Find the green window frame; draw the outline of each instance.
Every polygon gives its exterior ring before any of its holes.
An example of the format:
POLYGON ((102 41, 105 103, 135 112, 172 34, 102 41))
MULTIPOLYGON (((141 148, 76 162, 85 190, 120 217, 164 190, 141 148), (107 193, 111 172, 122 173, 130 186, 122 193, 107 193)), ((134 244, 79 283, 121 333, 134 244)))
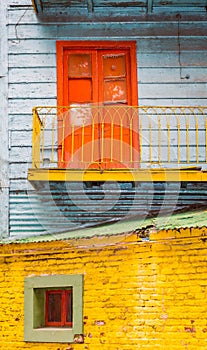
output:
POLYGON ((44 276, 26 277, 24 285, 24 340, 27 342, 55 342, 70 343, 77 342, 76 339, 83 339, 83 275, 48 275, 44 276), (45 326, 45 309, 46 311, 45 302, 46 298, 45 297, 47 290, 65 290, 73 288, 73 320, 71 328, 59 327, 49 327, 45 326))

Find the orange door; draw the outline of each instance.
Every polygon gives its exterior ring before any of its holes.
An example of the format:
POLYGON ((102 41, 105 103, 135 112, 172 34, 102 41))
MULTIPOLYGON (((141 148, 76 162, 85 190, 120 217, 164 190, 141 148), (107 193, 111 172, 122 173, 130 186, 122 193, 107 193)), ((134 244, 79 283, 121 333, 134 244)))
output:
POLYGON ((62 137, 61 144, 64 147, 59 154, 59 161, 62 153, 61 167, 69 168, 108 168, 137 167, 139 163, 138 122, 137 114, 130 106, 137 104, 137 95, 132 90, 135 85, 137 91, 137 81, 133 78, 132 61, 130 48, 108 48, 107 45, 99 47, 96 43, 96 47, 88 48, 73 48, 64 50, 63 61, 63 105, 69 106, 69 110, 64 113, 61 126, 64 130, 62 137))

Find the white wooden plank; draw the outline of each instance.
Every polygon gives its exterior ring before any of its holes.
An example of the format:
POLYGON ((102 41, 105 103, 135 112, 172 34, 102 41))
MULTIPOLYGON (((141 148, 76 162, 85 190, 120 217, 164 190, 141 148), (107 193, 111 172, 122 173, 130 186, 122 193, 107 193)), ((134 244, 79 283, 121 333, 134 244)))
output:
MULTIPOLYGON (((61 37, 68 38, 68 36, 73 37, 78 37, 85 33, 84 37, 101 36, 105 35, 106 30, 113 36, 118 36, 122 37, 126 36, 141 37, 177 37, 178 33, 178 26, 176 22, 168 22, 168 24, 162 22, 150 23, 146 22, 118 23, 92 23, 94 22, 86 23, 81 23, 81 25, 77 25, 77 23, 70 23, 59 26, 46 23, 26 24, 22 24, 22 21, 17 28, 16 23, 9 26, 9 39, 14 40, 18 37, 19 39, 42 38, 49 39, 61 37)), ((180 36, 194 36, 199 37, 206 36, 207 28, 207 24, 204 22, 192 23, 190 25, 187 23, 180 23, 180 36)))
POLYGON ((138 70, 138 82, 141 83, 180 83, 184 81, 189 83, 196 82, 201 82, 206 83, 207 81, 207 67, 197 68, 199 67, 191 68, 192 67, 184 68, 171 68, 173 67, 165 68, 141 68, 141 66, 138 70))
POLYGON ((36 54, 40 53, 43 54, 47 54, 56 53, 56 44, 55 40, 50 40, 38 39, 36 40, 32 39, 30 40, 17 40, 9 41, 9 53, 12 54, 22 54, 29 53, 36 54))
POLYGON ((10 130, 18 131, 27 130, 29 131, 32 130, 32 112, 29 114, 22 114, 24 113, 14 115, 10 115, 9 118, 10 130))
MULTIPOLYGON (((28 40, 13 41, 9 40, 9 47, 10 53, 17 53, 21 54, 30 53, 56 53, 56 44, 55 40, 28 39, 28 40)), ((140 52, 163 52, 172 51, 177 52, 178 49, 177 44, 177 38, 147 38, 149 39, 137 38, 137 50, 140 52)), ((207 45, 207 37, 197 38, 183 38, 181 41, 181 51, 206 51, 207 45)), ((108 33, 108 39, 113 40, 123 39, 123 37, 118 36, 116 37, 110 36, 110 33, 108 33)), ((106 39, 105 36, 99 37, 91 37, 91 40, 102 40, 106 39)), ((137 37, 136 33, 133 37, 131 36, 125 38, 135 40, 137 37)), ((81 39, 79 37, 70 37, 77 40, 81 39)), ((85 37, 86 33, 82 32, 82 36, 85 37)), ((59 40, 66 39, 59 37, 59 40)))
POLYGON ((142 98, 162 98, 160 99, 167 98, 169 99, 174 98, 184 99, 187 98, 192 98, 196 99, 201 98, 206 98, 207 92, 207 83, 200 84, 196 83, 191 84, 189 83, 183 83, 185 82, 178 84, 144 84, 139 84, 139 97, 142 98))
POLYGON ((40 82, 49 83, 56 83, 56 67, 52 68, 49 67, 45 68, 25 68, 21 67, 23 68, 11 68, 9 71, 9 83, 42 83, 40 82))
POLYGON ((12 163, 11 162, 9 171, 10 175, 10 179, 27 179, 28 167, 32 165, 28 163, 21 163, 17 162, 19 163, 12 163))
POLYGON ((48 98, 54 98, 57 96, 56 89, 56 84, 54 83, 30 83, 24 84, 19 83, 21 84, 10 84, 9 89, 9 98, 26 98, 24 99, 31 98, 48 98))
POLYGON ((31 6, 29 7, 33 6, 31 4, 31 0, 8 0, 7 3, 8 1, 8 6, 12 7, 13 5, 13 7, 16 6, 14 7, 19 6, 31 6))
MULTIPOLYGON (((12 130, 11 133, 11 139, 10 144, 11 142, 11 147, 16 146, 16 147, 20 147, 31 146, 32 142, 32 132, 28 130, 16 131, 12 130)), ((21 153, 18 154, 21 155, 21 153)), ((25 162, 25 159, 24 160, 25 162)))
MULTIPOLYGON (((146 53, 142 53, 137 50, 137 58, 138 66, 141 67, 179 67, 179 61, 178 52, 166 52, 146 53)), ((181 54, 181 61, 183 66, 194 67, 207 67, 207 50, 199 51, 193 51, 193 47, 192 46, 192 51, 186 52, 182 51, 181 54)))
POLYGON ((13 40, 18 42, 19 40, 39 38, 51 39, 57 37, 57 26, 55 25, 51 25, 47 24, 45 25, 40 23, 39 25, 39 23, 35 25, 29 24, 31 25, 25 25, 19 24, 18 26, 14 25, 10 25, 9 27, 8 36, 10 40, 13 40))
POLYGON ((32 108, 36 106, 53 106, 57 105, 56 98, 52 99, 46 98, 44 99, 40 97, 39 98, 31 99, 23 99, 25 98, 19 99, 14 98, 9 101, 8 109, 9 113, 9 114, 14 115, 29 114, 31 113, 32 115, 32 108))
POLYGON ((26 161, 29 163, 31 163, 32 144, 32 140, 30 138, 30 145, 29 147, 21 146, 17 145, 17 147, 11 147, 10 154, 10 162, 13 163, 20 163, 23 158, 24 162, 26 161))
POLYGON ((50 54, 45 53, 45 54, 40 53, 32 54, 11 54, 10 52, 9 57, 9 67, 14 68, 27 68, 32 67, 36 68, 40 67, 55 67, 56 65, 56 53, 50 54))
MULTIPOLYGON (((17 19, 21 18, 20 25, 23 24, 33 24, 38 23, 38 19, 32 6, 28 6, 27 5, 23 7, 15 5, 17 6, 15 7, 9 7, 8 10, 8 21, 9 25, 12 24, 16 25, 15 24, 17 23, 17 19)), ((29 4, 31 5, 31 3, 29 4)))
POLYGON ((10 181, 10 191, 17 191, 21 190, 26 191, 24 190, 28 191, 27 190, 33 191, 32 190, 35 192, 34 188, 30 182, 26 179, 21 180, 17 179, 15 179, 10 181))
POLYGON ((178 98, 163 98, 157 97, 151 98, 153 97, 145 98, 139 96, 138 104, 141 106, 206 106, 207 104, 207 98, 184 98, 186 99, 178 98))

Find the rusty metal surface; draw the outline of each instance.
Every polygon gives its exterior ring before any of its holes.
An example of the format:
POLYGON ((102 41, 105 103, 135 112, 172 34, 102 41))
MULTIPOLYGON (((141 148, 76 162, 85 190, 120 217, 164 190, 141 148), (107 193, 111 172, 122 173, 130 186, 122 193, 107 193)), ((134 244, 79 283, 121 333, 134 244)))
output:
POLYGON ((71 183, 49 182, 37 190, 19 191, 19 194, 10 192, 10 206, 11 210, 10 221, 11 237, 24 236, 44 233, 53 234, 89 227, 125 220, 134 219, 145 219, 150 217, 169 216, 176 212, 187 212, 191 210, 207 207, 207 183, 98 183, 71 183))

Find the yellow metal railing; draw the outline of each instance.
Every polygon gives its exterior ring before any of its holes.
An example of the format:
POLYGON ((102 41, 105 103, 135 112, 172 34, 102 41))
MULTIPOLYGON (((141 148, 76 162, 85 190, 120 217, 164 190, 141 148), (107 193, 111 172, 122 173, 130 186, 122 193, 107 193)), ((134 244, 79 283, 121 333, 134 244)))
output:
POLYGON ((33 139, 32 168, 59 168, 84 169, 89 167, 100 168, 165 168, 173 168, 183 166, 200 166, 205 167, 207 160, 207 107, 163 107, 141 106, 137 107, 129 106, 95 106, 87 104, 58 107, 50 106, 33 108, 33 139))

